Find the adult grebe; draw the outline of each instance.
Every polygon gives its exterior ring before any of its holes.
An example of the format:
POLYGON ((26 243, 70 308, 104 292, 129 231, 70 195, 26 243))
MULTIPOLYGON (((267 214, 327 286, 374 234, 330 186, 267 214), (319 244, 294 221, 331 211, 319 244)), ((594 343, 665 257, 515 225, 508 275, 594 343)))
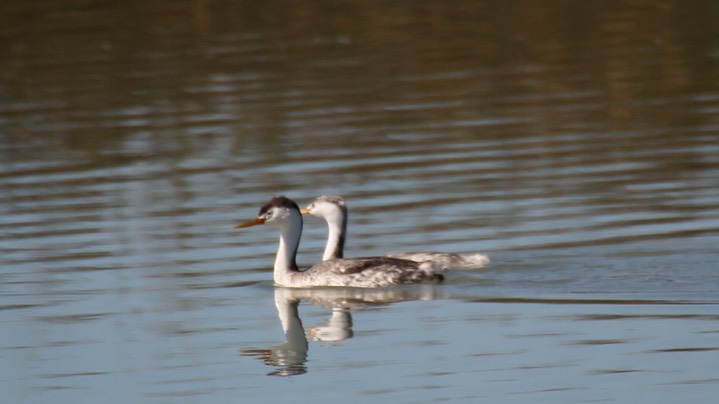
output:
POLYGON ((420 282, 431 280, 442 280, 443 276, 439 273, 443 268, 439 264, 431 262, 421 262, 385 257, 373 257, 349 259, 333 259, 324 261, 304 270, 299 270, 295 259, 301 236, 303 222, 299 207, 295 202, 283 196, 273 198, 259 210, 259 217, 234 227, 241 228, 264 224, 267 224, 280 230, 280 242, 274 265, 273 279, 277 285, 289 287, 336 286, 353 287, 377 287, 420 282))
MULTIPOLYGON (((343 258, 343 251, 346 238, 348 213, 347 205, 341 196, 320 196, 308 205, 306 209, 302 209, 301 213, 323 218, 328 223, 329 234, 323 256, 323 260, 343 258)), ((418 261, 433 261, 445 268, 466 269, 483 267, 489 263, 489 258, 483 254, 458 254, 438 252, 395 252, 387 255, 387 257, 418 261)))

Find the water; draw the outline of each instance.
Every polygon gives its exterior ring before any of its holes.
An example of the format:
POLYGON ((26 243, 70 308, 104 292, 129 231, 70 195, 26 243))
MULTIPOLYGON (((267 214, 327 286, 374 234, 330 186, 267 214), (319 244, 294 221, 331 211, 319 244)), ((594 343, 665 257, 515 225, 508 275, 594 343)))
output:
MULTIPOLYGON (((276 3, 199 2, 96 4, 5 1, 0 8, 0 276, 0 389, 8 402, 246 402, 332 400, 398 402, 474 401, 511 402, 645 402, 710 401, 719 391, 719 272, 719 117, 719 11, 713 2, 474 2, 320 3, 298 6, 276 3), (285 194, 303 205, 320 194, 343 194, 351 209, 347 256, 378 255, 394 249, 489 253, 492 263, 484 270, 449 273, 445 283, 376 291, 294 291, 273 287, 270 272, 278 235, 270 228, 232 230, 233 225, 254 217, 259 207, 274 194, 285 194)), ((308 265, 321 257, 325 225, 308 217, 298 262, 308 265)))

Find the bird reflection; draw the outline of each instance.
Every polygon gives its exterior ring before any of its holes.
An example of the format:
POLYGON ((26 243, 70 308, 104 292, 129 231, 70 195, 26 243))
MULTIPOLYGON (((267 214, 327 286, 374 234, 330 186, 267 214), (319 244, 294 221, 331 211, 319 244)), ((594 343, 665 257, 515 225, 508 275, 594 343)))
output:
POLYGON ((281 344, 268 349, 242 349, 240 355, 254 357, 277 369, 267 373, 271 376, 295 376, 307 373, 308 337, 314 341, 335 342, 353 338, 353 324, 351 312, 353 308, 384 306, 401 301, 416 300, 437 300, 437 285, 410 285, 380 289, 347 288, 303 289, 276 287, 274 293, 275 303, 283 330, 285 341, 281 344), (323 324, 311 327, 305 332, 299 314, 298 305, 303 301, 332 310, 330 316, 323 324))
POLYGON ((315 341, 330 342, 342 341, 353 337, 352 322, 352 318, 350 310, 346 308, 333 308, 330 318, 323 324, 309 328, 306 333, 308 337, 315 341))
POLYGON ((298 311, 299 299, 293 298, 277 292, 281 289, 275 289, 275 303, 283 330, 285 337, 285 342, 270 349, 243 349, 240 355, 247 356, 251 356, 261 360, 267 365, 278 367, 275 371, 268 373, 268 375, 277 376, 292 376, 306 373, 306 365, 308 344, 298 311))

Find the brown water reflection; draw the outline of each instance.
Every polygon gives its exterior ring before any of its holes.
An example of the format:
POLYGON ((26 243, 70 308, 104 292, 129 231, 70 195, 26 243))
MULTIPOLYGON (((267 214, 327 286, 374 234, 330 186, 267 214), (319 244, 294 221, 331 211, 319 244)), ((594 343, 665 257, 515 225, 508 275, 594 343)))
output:
MULTIPOLYGON (((619 400, 646 401, 714 398, 716 379, 716 304, 719 227, 719 8, 714 1, 534 1, 262 2, 210 1, 88 3, 84 1, 35 2, 11 0, 0 3, 0 356, 0 386, 10 401, 83 401, 132 394, 136 401, 195 396, 216 401, 283 399, 290 388, 265 379, 263 365, 236 357, 238 348, 271 346, 279 335, 269 272, 277 237, 270 231, 239 235, 230 228, 240 218, 251 216, 270 195, 284 193, 303 204, 321 194, 342 194, 351 205, 349 256, 422 249, 489 253, 493 264, 486 271, 450 273, 438 300, 402 303, 362 314, 350 343, 343 346, 310 342, 304 383, 291 393, 329 400, 370 395, 385 401, 526 398, 559 401, 619 400)), ((299 263, 310 264, 320 258, 325 227, 307 220, 299 263)), ((299 309, 311 325, 325 320, 327 311, 310 303, 299 309)))
POLYGON ((17 125, 34 134, 51 130, 63 133, 69 147, 83 149, 84 138, 101 128, 106 135, 87 144, 114 142, 106 126, 131 127, 114 133, 181 128, 200 134, 243 132, 233 146, 240 151, 245 143, 273 144, 293 127, 308 133, 343 134, 336 126, 361 127, 364 135, 378 120, 387 125, 408 123, 477 122, 501 118, 522 120, 497 136, 577 132, 583 129, 615 130, 670 129, 703 121, 714 130, 717 120, 701 111, 703 105, 716 106, 715 53, 719 33, 711 16, 717 13, 711 2, 672 2, 618 1, 587 4, 566 1, 497 3, 493 2, 402 2, 389 4, 349 1, 338 7, 326 2, 313 4, 218 2, 184 2, 160 7, 154 3, 124 3, 91 9, 72 2, 48 9, 18 1, 5 2, 3 45, 8 56, 1 67, 7 114, 19 115, 17 125), (22 117, 30 109, 35 119, 32 124, 22 117))

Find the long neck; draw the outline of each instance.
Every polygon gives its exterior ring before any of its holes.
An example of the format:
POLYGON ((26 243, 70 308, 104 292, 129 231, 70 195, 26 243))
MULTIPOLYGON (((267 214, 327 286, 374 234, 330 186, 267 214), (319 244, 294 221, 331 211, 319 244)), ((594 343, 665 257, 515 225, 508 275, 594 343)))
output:
POLYGON ((343 258, 343 254, 347 223, 346 215, 341 222, 328 221, 328 230, 329 230, 327 243, 323 255, 323 261, 331 259, 343 258))
POLYGON ((274 266, 274 271, 273 275, 275 283, 280 284, 285 284, 284 279, 289 273, 298 271, 298 267, 296 263, 296 255, 300 240, 302 229, 302 220, 299 216, 293 220, 285 227, 281 231, 279 246, 274 266))

